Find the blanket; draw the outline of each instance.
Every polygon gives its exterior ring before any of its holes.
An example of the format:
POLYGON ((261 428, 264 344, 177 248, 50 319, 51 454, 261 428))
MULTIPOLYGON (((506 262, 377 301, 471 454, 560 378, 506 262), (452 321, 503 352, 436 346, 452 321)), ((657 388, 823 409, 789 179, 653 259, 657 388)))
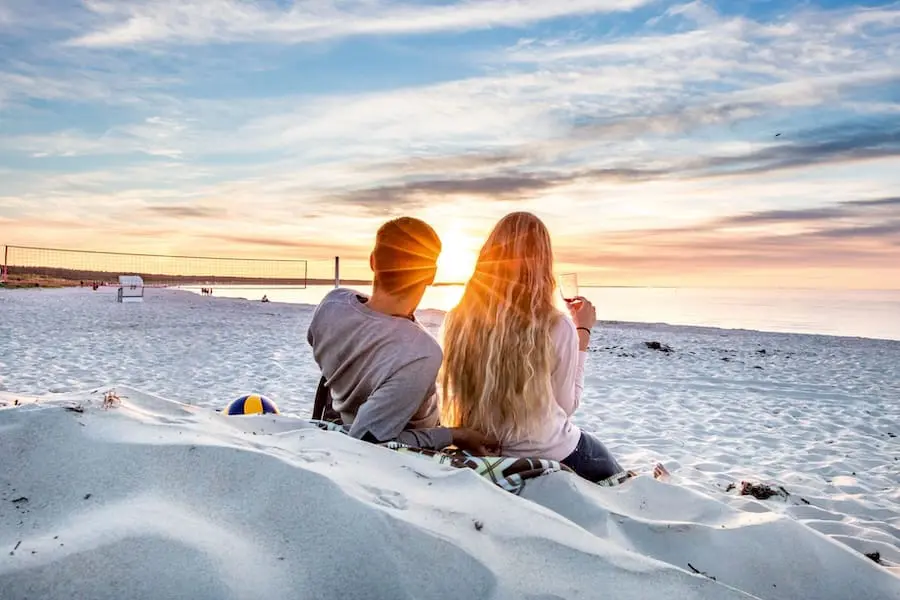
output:
MULTIPOLYGON (((377 445, 408 455, 458 468, 469 468, 499 487, 516 495, 520 494, 528 480, 555 472, 573 472, 570 468, 557 461, 539 458, 475 456, 465 451, 457 449, 439 451, 414 447, 394 441, 390 441, 377 445)), ((339 424, 320 420, 309 421, 324 430, 348 434, 347 430, 339 424)), ((620 484, 629 477, 625 472, 596 483, 602 486, 612 486, 620 484)))

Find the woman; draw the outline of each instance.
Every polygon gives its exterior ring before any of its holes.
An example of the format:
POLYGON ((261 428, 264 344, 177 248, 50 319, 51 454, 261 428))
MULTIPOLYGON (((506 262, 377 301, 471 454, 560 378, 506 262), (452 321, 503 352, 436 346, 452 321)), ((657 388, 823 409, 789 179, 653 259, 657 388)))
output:
POLYGON ((443 330, 444 359, 440 376, 443 394, 441 421, 447 427, 468 427, 501 441, 504 456, 537 457, 559 461, 594 483, 622 479, 628 476, 599 439, 582 431, 570 421, 582 397, 585 356, 596 315, 594 306, 582 296, 568 303, 571 319, 556 308, 556 282, 553 273, 553 255, 549 233, 543 223, 531 213, 517 212, 500 219, 481 249, 474 272, 458 305, 447 314, 443 330))

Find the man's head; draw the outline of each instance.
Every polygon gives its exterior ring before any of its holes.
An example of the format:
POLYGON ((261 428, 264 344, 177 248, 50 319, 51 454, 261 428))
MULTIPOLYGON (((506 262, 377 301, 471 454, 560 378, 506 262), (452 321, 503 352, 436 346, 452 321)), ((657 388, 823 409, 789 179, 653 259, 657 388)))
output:
POLYGON ((424 293, 425 288, 434 282, 441 245, 440 239, 432 228, 421 220, 409 217, 402 217, 390 221, 381 226, 376 235, 375 247, 370 257, 370 264, 374 274, 374 286, 376 292, 382 292, 396 297, 417 296, 416 304, 424 293))

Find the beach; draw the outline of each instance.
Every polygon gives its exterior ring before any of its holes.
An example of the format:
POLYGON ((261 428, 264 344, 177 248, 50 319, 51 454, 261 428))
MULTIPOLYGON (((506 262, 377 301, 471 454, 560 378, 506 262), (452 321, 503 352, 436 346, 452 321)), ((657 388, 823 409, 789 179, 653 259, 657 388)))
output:
MULTIPOLYGON (((143 304, 116 304, 115 288, 0 291, 0 421, 0 598, 151 598, 187 595, 196 598, 445 598, 867 598, 900 598, 900 341, 637 323, 600 323, 595 329, 586 368, 585 395, 575 421, 599 436, 626 467, 644 474, 617 488, 598 488, 564 472, 531 479, 518 497, 465 469, 452 469, 306 425, 319 376, 305 337, 313 305, 201 296, 182 290, 148 289, 143 304), (227 417, 215 412, 236 397, 250 392, 268 395, 283 411, 279 417, 227 417), (654 462, 663 462, 673 475, 665 482, 647 476, 654 462), (759 500, 741 482, 766 484, 775 495, 759 500), (119 400, 104 408, 103 396, 111 392, 119 400)), ((435 334, 443 313, 424 309, 418 318, 435 334)))

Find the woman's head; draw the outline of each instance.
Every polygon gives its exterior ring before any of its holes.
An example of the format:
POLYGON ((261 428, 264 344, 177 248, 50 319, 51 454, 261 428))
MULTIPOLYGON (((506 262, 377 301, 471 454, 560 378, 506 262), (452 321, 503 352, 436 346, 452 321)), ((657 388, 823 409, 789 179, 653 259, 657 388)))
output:
POLYGON ((506 440, 524 438, 545 417, 551 404, 550 377, 554 353, 550 333, 560 314, 555 305, 555 279, 553 275, 553 255, 549 232, 537 217, 529 213, 517 212, 506 216, 497 223, 481 249, 472 278, 468 281, 461 302, 447 314, 444 324, 444 362, 441 375, 443 392, 442 419, 448 426, 467 426, 506 440))
POLYGON ((500 307, 503 311, 512 310, 528 316, 535 309, 540 311, 552 306, 555 288, 555 279, 553 275, 553 255, 549 232, 543 222, 534 215, 526 212, 514 212, 500 220, 489 235, 481 250, 477 260, 474 275, 467 286, 483 305, 500 307))

